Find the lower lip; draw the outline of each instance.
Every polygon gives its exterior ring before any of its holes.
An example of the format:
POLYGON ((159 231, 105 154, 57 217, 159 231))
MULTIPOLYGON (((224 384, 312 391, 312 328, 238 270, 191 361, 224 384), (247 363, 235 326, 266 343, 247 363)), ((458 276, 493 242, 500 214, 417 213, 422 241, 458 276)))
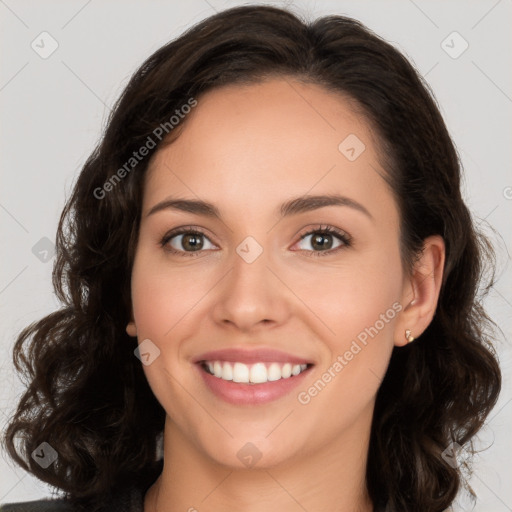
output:
POLYGON ((278 399, 288 394, 302 382, 306 374, 310 371, 310 367, 299 374, 286 379, 256 384, 238 383, 231 381, 227 381, 214 376, 207 372, 198 364, 198 369, 207 386, 216 396, 229 403, 237 405, 249 405, 264 404, 278 399))

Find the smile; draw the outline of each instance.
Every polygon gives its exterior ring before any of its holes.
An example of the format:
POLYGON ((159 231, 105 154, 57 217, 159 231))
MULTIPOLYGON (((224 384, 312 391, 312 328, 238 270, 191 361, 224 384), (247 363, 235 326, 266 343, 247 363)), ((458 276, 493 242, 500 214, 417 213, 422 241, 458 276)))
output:
POLYGON ((216 377, 225 381, 232 381, 236 383, 249 384, 259 384, 277 381, 283 379, 289 379, 300 374, 307 369, 308 364, 298 364, 275 362, 257 362, 253 364, 247 364, 240 362, 231 362, 225 361, 213 360, 211 361, 203 361, 201 364, 202 368, 211 375, 216 377))

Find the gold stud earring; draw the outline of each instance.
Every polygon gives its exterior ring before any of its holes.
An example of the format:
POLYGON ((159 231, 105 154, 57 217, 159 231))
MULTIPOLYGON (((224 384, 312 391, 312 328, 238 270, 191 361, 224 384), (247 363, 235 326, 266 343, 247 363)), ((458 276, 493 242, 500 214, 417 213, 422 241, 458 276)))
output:
POLYGON ((411 330, 407 329, 405 331, 405 336, 409 344, 415 340, 414 336, 412 336, 411 330))
POLYGON ((126 327, 126 332, 129 336, 133 337, 136 337, 137 335, 137 328, 134 322, 129 322, 126 327))

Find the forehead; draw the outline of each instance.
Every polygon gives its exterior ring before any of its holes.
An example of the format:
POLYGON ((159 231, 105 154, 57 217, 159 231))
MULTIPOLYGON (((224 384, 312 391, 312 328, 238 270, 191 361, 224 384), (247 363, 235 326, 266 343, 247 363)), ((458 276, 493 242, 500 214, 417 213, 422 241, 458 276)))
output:
POLYGON ((194 196, 222 201, 227 209, 231 204, 245 207, 246 211, 261 208, 261 200, 279 202, 283 197, 311 193, 341 193, 373 201, 372 194, 392 196, 380 174, 385 174, 379 163, 375 137, 370 126, 348 98, 317 85, 301 83, 288 78, 271 80, 249 85, 231 85, 215 89, 198 98, 197 106, 187 115, 179 138, 156 152, 146 176, 145 203, 161 200, 170 193, 189 197, 194 196))

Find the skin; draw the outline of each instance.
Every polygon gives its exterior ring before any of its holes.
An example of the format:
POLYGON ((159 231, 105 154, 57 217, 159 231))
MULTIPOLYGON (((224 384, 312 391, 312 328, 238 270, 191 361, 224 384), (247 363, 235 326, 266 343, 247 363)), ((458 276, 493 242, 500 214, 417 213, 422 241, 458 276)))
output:
POLYGON ((403 270, 399 249, 399 213, 391 190, 379 173, 384 174, 369 124, 353 110, 348 99, 315 85, 305 85, 290 79, 273 79, 259 84, 218 88, 199 98, 197 107, 188 115, 180 137, 154 155, 146 177, 139 237, 132 274, 133 317, 126 330, 140 341, 149 339, 160 349, 160 355, 144 368, 150 386, 167 413, 164 436, 164 470, 146 495, 145 511, 205 510, 296 511, 372 511, 365 487, 366 457, 375 398, 394 346, 406 345, 405 329, 418 338, 432 320, 439 294, 444 260, 444 241, 437 235, 426 240, 423 253, 411 274, 403 270), (233 347, 271 347, 306 358, 315 363, 303 386, 272 403, 239 407, 222 401, 206 388, 191 360, 207 350, 233 347), (309 389, 365 329, 371 326, 397 302, 401 309, 324 388, 305 405, 298 402, 297 393, 309 389), (296 196, 339 193, 363 205, 371 216, 349 206, 331 206, 280 218, 279 205, 296 196), (152 207, 170 196, 212 202, 221 212, 222 220, 167 208, 147 216, 152 207), (190 226, 204 230, 203 249, 189 258, 192 249, 180 235, 168 242, 183 255, 169 253, 159 242, 173 227, 190 226), (328 225, 349 234, 353 242, 347 247, 333 234, 331 254, 323 254, 310 236, 300 240, 302 233, 328 225), (235 250, 248 235, 254 238, 264 251, 254 262, 248 264, 235 250), (337 147, 350 134, 356 134, 367 148, 352 162, 337 147), (249 441, 262 455, 256 465, 248 469, 236 454, 249 441))

